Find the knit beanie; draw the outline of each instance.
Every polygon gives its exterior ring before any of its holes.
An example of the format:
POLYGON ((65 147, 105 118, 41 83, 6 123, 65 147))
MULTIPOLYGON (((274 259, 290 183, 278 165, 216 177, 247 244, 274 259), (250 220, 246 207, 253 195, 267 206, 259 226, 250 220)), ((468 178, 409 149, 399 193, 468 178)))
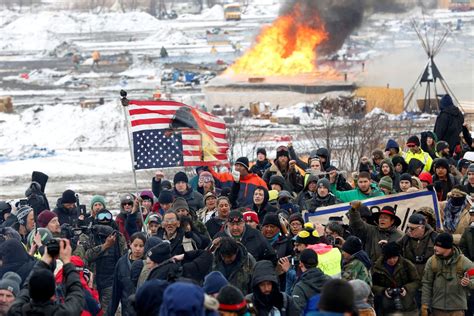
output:
POLYGON ((295 213, 291 215, 290 216, 288 220, 288 223, 291 225, 292 222, 294 221, 298 221, 302 224, 300 225, 304 225, 304 220, 302 216, 298 213, 295 213))
POLYGON ((424 171, 420 173, 419 177, 420 181, 423 181, 428 183, 429 184, 433 184, 433 180, 431 174, 425 171, 424 171))
POLYGON ((207 171, 202 171, 199 175, 199 181, 206 182, 210 182, 215 183, 215 181, 211 173, 207 171))
POLYGON ((153 202, 154 195, 153 195, 152 191, 148 190, 147 190, 140 192, 140 197, 144 200, 149 200, 153 202))
POLYGON ((132 194, 128 193, 126 194, 124 194, 120 196, 120 202, 121 204, 130 203, 134 203, 134 196, 132 194))
POLYGON ((382 249, 382 253, 384 258, 384 260, 395 257, 399 257, 401 252, 400 246, 395 242, 390 242, 386 244, 385 244, 382 249))
POLYGON ((409 218, 409 223, 415 225, 426 225, 426 219, 422 214, 418 213, 413 213, 409 218))
POLYGON ((205 293, 211 295, 217 293, 225 286, 229 284, 229 283, 222 273, 218 271, 213 271, 205 276, 203 286, 205 293))
POLYGON ((408 146, 409 145, 414 145, 419 147, 420 146, 420 142, 419 138, 415 135, 414 136, 410 136, 407 141, 406 145, 408 146))
POLYGON ((155 246, 150 249, 147 253, 147 255, 150 259, 152 261, 155 263, 161 263, 171 258, 171 252, 170 243, 167 241, 162 241, 162 242, 155 246))
POLYGON ((37 218, 37 222, 39 226, 43 228, 46 227, 53 218, 58 217, 56 213, 53 212, 48 210, 45 210, 41 212, 37 218))
POLYGON ((235 164, 237 165, 237 164, 241 165, 247 169, 248 171, 249 169, 249 159, 246 157, 240 157, 236 160, 235 164))
POLYGON ((102 204, 102 208, 106 208, 106 204, 105 199, 103 196, 99 195, 94 195, 91 200, 90 205, 91 210, 93 206, 93 205, 98 202, 102 204))
POLYGON ((168 204, 173 203, 173 195, 171 191, 166 190, 162 190, 159 195, 158 200, 159 203, 162 204, 168 204))
POLYGON ((173 184, 175 185, 179 182, 183 182, 188 183, 188 177, 185 172, 179 171, 174 175, 173 184))
POLYGON ((329 191, 330 189, 330 183, 328 179, 324 178, 320 179, 319 179, 317 183, 317 187, 319 188, 321 186, 327 188, 329 191))
POLYGON ((281 146, 277 148, 276 155, 276 159, 277 159, 281 156, 285 156, 289 158, 289 152, 288 147, 284 146, 281 146))
POLYGON ((325 283, 323 287, 318 305, 320 311, 324 312, 339 313, 339 315, 346 313, 352 313, 355 309, 354 302, 355 304, 354 296, 354 292, 352 287, 347 281, 340 279, 332 279, 325 283))
POLYGON ((222 288, 219 292, 217 299, 219 302, 219 311, 223 311, 240 313, 246 310, 247 304, 245 299, 242 293, 238 288, 231 285, 227 285, 222 288))
POLYGON ((318 258, 317 254, 314 250, 310 249, 305 249, 301 252, 300 257, 300 262, 306 265, 306 266, 310 266, 313 267, 318 265, 318 258))
POLYGON ((3 290, 7 290, 11 292, 15 297, 17 297, 20 291, 21 278, 17 273, 10 271, 5 273, 0 281, 0 289, 3 290))
POLYGON ((256 212, 252 211, 247 211, 243 213, 243 215, 244 221, 249 222, 247 221, 252 221, 258 224, 259 224, 259 220, 258 215, 256 212))
POLYGON ((434 165, 434 169, 441 168, 443 168, 449 171, 449 163, 447 159, 443 158, 439 158, 435 160, 434 165))
POLYGON ((471 163, 468 168, 467 172, 469 173, 470 172, 474 172, 474 163, 471 163))
POLYGON ((438 235, 435 240, 435 245, 444 249, 449 249, 453 248, 453 237, 451 234, 444 232, 438 235))
POLYGON ((344 243, 342 247, 342 250, 350 255, 352 255, 362 250, 362 242, 358 237, 354 236, 349 236, 344 243))
POLYGON ((385 176, 381 178, 379 182, 379 187, 382 188, 386 189, 390 191, 393 191, 393 181, 389 176, 385 176))
POLYGON ((258 148, 257 151, 257 155, 259 154, 263 154, 266 158, 267 154, 266 149, 264 148, 258 148))
POLYGON ((33 211, 33 207, 32 209, 29 205, 23 205, 17 212, 17 216, 16 214, 19 224, 22 226, 26 226, 27 217, 29 214, 29 213, 33 211))
POLYGON ((445 141, 439 141, 436 145, 436 152, 440 152, 446 149, 447 148, 449 148, 449 144, 445 141))
POLYGON ((303 230, 299 232, 297 236, 295 236, 295 242, 298 243, 308 245, 312 245, 317 244, 320 240, 318 232, 313 228, 307 227, 308 224, 306 224, 303 230))
POLYGON ((28 285, 30 298, 35 302, 41 303, 49 301, 51 297, 55 294, 55 279, 53 274, 50 270, 46 269, 41 269, 33 272, 30 277, 28 285))
POLYGON ((400 177, 400 181, 409 181, 411 184, 411 175, 407 173, 403 173, 400 177))
POLYGON ((261 226, 263 227, 267 225, 273 225, 277 227, 281 230, 281 224, 278 215, 275 213, 270 213, 266 214, 262 222, 261 226))
POLYGON ((70 190, 67 190, 63 192, 62 195, 61 203, 76 203, 77 201, 76 197, 76 193, 74 191, 70 190))
POLYGON ((181 209, 184 209, 188 211, 189 212, 190 210, 187 202, 185 198, 179 197, 173 202, 172 208, 170 208, 174 211, 177 211, 181 209))
POLYGON ((349 283, 352 287, 354 292, 354 299, 355 305, 359 305, 360 304, 365 303, 371 292, 371 289, 369 285, 364 281, 359 279, 357 279, 349 281, 349 283))

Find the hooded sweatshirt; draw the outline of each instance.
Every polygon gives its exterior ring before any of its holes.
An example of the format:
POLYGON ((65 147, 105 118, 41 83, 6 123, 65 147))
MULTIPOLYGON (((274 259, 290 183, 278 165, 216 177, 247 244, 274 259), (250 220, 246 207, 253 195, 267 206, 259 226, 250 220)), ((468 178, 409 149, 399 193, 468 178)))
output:
POLYGON ((293 302, 293 299, 286 294, 278 290, 278 279, 276 275, 275 268, 271 262, 267 260, 263 260, 256 263, 253 273, 252 284, 253 294, 247 295, 246 300, 252 302, 259 315, 264 316, 271 315, 271 312, 276 309, 280 312, 281 316, 286 316, 297 315, 298 311, 293 302), (265 295, 260 291, 259 284, 264 281, 268 281, 272 283, 272 291, 269 295, 265 295))
POLYGON ((35 264, 36 260, 27 253, 22 243, 16 239, 9 239, 0 244, 0 259, 2 260, 2 264, 0 267, 0 279, 7 272, 11 271, 16 273, 22 278, 22 282, 24 282, 32 270, 35 264))
POLYGON ((263 190, 264 194, 264 199, 261 205, 257 205, 254 203, 250 206, 248 207, 250 208, 258 214, 259 220, 261 223, 266 214, 271 213, 275 213, 278 211, 275 207, 268 203, 269 199, 269 195, 268 191, 265 187, 261 186, 263 187, 257 187, 256 190, 263 190))
POLYGON ((440 112, 435 122, 434 131, 437 136, 439 141, 447 141, 450 147, 450 152, 453 153, 456 145, 460 143, 460 138, 459 136, 462 131, 462 126, 464 122, 464 117, 459 108, 454 105, 452 100, 450 96, 446 95, 441 99, 440 104, 440 112))

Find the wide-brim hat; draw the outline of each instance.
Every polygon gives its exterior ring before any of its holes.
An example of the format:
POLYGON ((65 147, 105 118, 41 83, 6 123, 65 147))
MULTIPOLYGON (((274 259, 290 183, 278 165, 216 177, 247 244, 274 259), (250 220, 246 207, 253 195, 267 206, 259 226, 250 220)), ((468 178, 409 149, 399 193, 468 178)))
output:
POLYGON ((385 206, 378 212, 373 214, 373 218, 376 224, 377 223, 381 214, 385 214, 389 215, 394 219, 394 223, 395 227, 396 227, 400 226, 402 221, 401 220, 396 214, 396 212, 394 208, 390 206, 385 206))

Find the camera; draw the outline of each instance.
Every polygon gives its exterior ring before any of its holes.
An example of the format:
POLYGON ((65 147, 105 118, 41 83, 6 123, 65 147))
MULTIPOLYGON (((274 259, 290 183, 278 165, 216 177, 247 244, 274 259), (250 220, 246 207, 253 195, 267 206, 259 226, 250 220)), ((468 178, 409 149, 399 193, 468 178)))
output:
POLYGON ((425 256, 421 255, 423 256, 415 256, 415 263, 419 264, 423 264, 426 263, 427 259, 426 261, 425 256))
POLYGON ((51 240, 47 242, 45 246, 46 246, 48 254, 53 258, 58 256, 60 251, 59 240, 55 239, 51 239, 51 240))
POLYGON ((395 308, 397 310, 403 310, 403 305, 401 299, 401 289, 399 288, 390 288, 387 290, 388 296, 389 294, 392 298, 394 302, 395 308))

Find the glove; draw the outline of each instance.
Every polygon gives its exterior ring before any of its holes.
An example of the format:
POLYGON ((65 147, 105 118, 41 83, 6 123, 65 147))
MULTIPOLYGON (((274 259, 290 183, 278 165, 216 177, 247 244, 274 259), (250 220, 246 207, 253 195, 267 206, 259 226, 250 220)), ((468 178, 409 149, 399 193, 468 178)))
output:
POLYGON ((421 316, 429 316, 429 308, 427 304, 423 304, 421 308, 421 316))
POLYGON ((432 184, 428 184, 426 188, 426 189, 430 191, 434 191, 434 186, 432 184))
POLYGON ((358 209, 362 206, 362 202, 360 201, 352 201, 350 204, 353 209, 358 209))
POLYGON ((234 169, 232 172, 232 175, 235 182, 239 182, 240 180, 240 172, 234 169))

